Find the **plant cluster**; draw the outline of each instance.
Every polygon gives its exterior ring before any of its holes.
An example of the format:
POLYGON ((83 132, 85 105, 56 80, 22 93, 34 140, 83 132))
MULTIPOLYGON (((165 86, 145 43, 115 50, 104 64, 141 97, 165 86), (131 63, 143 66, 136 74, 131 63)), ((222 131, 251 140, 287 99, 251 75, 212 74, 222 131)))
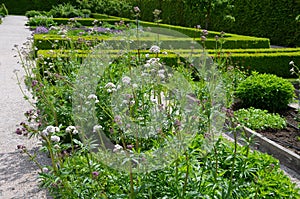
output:
POLYGON ((8 15, 8 11, 4 3, 2 3, 0 7, 0 17, 4 17, 8 15))
POLYGON ((280 115, 276 113, 270 113, 269 114, 267 110, 256 109, 252 107, 251 108, 245 109, 240 109, 234 112, 237 119, 237 122, 242 125, 254 130, 259 130, 274 129, 279 130, 285 128, 287 124, 286 123, 285 119, 280 116, 280 115))
POLYGON ((254 72, 254 73, 239 84, 237 88, 235 93, 236 97, 242 101, 242 106, 247 108, 250 107, 269 110, 269 111, 274 112, 287 108, 287 105, 293 100, 294 94, 294 88, 292 84, 287 80, 276 76, 271 74, 259 74, 254 72))

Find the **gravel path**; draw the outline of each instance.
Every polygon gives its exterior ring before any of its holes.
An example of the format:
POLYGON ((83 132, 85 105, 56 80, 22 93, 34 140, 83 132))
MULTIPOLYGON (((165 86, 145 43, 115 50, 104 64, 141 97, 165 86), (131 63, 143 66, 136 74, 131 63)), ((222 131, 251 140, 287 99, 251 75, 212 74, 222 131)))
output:
POLYGON ((38 177, 38 170, 33 162, 29 161, 28 156, 25 155, 16 150, 16 146, 20 144, 25 145, 29 151, 34 151, 37 147, 37 140, 29 140, 25 137, 19 136, 14 133, 19 123, 25 120, 23 113, 31 108, 29 104, 24 99, 17 84, 17 79, 13 70, 20 70, 19 75, 23 82, 23 75, 21 65, 17 63, 18 61, 18 57, 14 57, 18 52, 13 51, 14 45, 18 45, 21 47, 30 35, 30 32, 24 25, 27 19, 23 16, 8 16, 4 18, 3 22, 0 26, 0 89, 1 93, 0 102, 0 199, 41 199, 46 198, 46 191, 39 189, 37 175, 38 177))

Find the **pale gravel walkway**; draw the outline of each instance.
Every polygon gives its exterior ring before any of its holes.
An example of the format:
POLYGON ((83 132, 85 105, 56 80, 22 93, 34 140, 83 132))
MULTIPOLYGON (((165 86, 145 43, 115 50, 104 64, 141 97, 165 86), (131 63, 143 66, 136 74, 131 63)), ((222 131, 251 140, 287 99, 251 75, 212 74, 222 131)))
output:
POLYGON ((19 136, 14 133, 18 124, 25 120, 24 112, 32 108, 24 99, 17 84, 17 79, 14 73, 14 70, 20 70, 19 75, 23 79, 23 74, 21 66, 18 62, 18 57, 14 57, 17 53, 13 51, 14 45, 18 45, 21 47, 30 35, 30 31, 24 26, 27 19, 23 16, 8 16, 4 18, 3 22, 0 26, 0 199, 42 199, 47 198, 44 190, 39 189, 38 184, 38 170, 35 164, 28 160, 28 156, 22 154, 16 150, 16 146, 19 144, 25 145, 30 151, 36 150, 37 140, 29 140, 25 137, 19 136))

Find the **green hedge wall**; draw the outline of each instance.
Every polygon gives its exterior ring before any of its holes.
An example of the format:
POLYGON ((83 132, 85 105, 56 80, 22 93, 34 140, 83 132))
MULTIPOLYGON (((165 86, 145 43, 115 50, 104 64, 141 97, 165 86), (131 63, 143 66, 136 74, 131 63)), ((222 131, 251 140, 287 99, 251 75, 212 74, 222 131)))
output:
POLYGON ((300 22, 297 23, 295 19, 298 14, 300 14, 300 0, 235 0, 234 3, 235 6, 233 15, 234 14, 236 21, 231 32, 234 32, 240 34, 244 34, 261 37, 267 37, 271 39, 271 43, 279 45, 294 46, 300 46, 300 22))
POLYGON ((142 20, 153 21, 153 10, 158 9, 162 10, 161 17, 164 23, 193 27, 199 23, 204 29, 207 22, 205 18, 207 8, 206 4, 209 2, 218 2, 213 5, 207 29, 211 30, 228 32, 245 35, 270 38, 272 44, 276 45, 291 46, 300 46, 300 23, 295 20, 296 16, 300 13, 300 0, 231 0, 215 1, 193 0, 142 0, 128 0, 141 8, 141 16, 142 20), (233 21, 227 20, 230 19, 229 15, 231 15, 236 19, 233 21))
MULTIPOLYGON (((108 40, 117 45, 125 45, 126 41, 123 41, 122 38, 113 38, 106 36, 84 36, 86 37, 76 36, 62 37, 59 35, 36 34, 34 37, 34 46, 38 49, 52 49, 54 45, 58 48, 61 46, 68 48, 72 47, 78 49, 86 48, 82 41, 88 41, 95 44, 104 40, 108 40)), ((253 48, 269 48, 269 40, 261 38, 246 37, 240 36, 232 37, 225 38, 225 43, 223 44, 223 48, 226 49, 253 48)), ((161 42, 161 47, 168 49, 170 45, 175 48, 190 49, 192 40, 202 44, 201 38, 192 39, 194 38, 163 38, 159 41, 161 42)), ((216 46, 216 40, 212 38, 208 38, 205 42, 205 48, 210 49, 214 49, 216 46)), ((146 37, 139 38, 141 43, 150 46, 155 44, 154 40, 146 37)), ((131 43, 132 48, 136 48, 138 41, 131 43)))
POLYGON ((67 3, 69 2, 73 4, 76 4, 76 0, 0 0, 0 4, 3 3, 4 3, 9 11, 10 14, 24 15, 26 11, 31 10, 49 11, 52 7, 52 5, 67 3))
MULTIPOLYGON (((243 66, 244 69, 250 71, 256 71, 261 73, 265 73, 274 74, 281 77, 288 78, 294 77, 293 76, 290 71, 290 67, 289 62, 293 60, 296 63, 300 63, 300 48, 293 50, 288 48, 286 49, 282 49, 278 51, 278 49, 268 50, 270 49, 259 50, 255 52, 256 48, 252 50, 253 53, 249 53, 251 51, 247 50, 245 54, 242 49, 238 51, 237 49, 229 50, 225 50, 222 56, 227 58, 233 66, 243 66)), ((51 61, 62 58, 67 59, 71 57, 78 59, 81 59, 87 57, 90 51, 82 50, 70 51, 72 50, 39 50, 37 53, 40 61, 39 62, 40 67, 46 67, 43 62, 46 60, 51 61)), ((179 62, 176 49, 175 51, 169 51, 168 55, 160 54, 159 57, 170 66, 175 65, 179 62)), ((181 52, 180 56, 183 61, 185 57, 189 57, 188 50, 186 54, 184 51, 179 51, 181 52)), ((208 52, 211 57, 215 57, 215 51, 209 49, 208 52)), ((115 54, 117 52, 113 50, 108 53, 115 54)), ((140 51, 140 53, 148 53, 148 51, 140 51)), ((201 53, 199 51, 199 56, 201 53)))

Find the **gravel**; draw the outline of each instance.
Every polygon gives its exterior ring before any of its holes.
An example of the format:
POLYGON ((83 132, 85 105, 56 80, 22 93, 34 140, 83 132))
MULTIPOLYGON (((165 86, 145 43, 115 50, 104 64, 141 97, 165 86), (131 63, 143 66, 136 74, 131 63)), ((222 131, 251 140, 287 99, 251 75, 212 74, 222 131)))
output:
MULTIPOLYGON (((0 199, 42 199, 47 198, 45 190, 39 188, 38 177, 38 168, 25 154, 19 153, 21 152, 15 149, 18 144, 25 145, 30 152, 35 152, 38 146, 38 141, 34 139, 30 140, 26 137, 17 135, 14 133, 19 123, 25 120, 23 113, 32 107, 25 100, 17 84, 18 82, 14 71, 19 70, 18 75, 23 82, 24 76, 22 70, 21 65, 17 63, 19 60, 18 56, 16 57, 17 52, 13 50, 15 44, 21 46, 31 34, 29 30, 25 27, 26 17, 22 16, 8 16, 3 19, 3 22, 0 26, 0 89, 1 93, 0 102, 0 171, 0 199)), ((40 155, 39 158, 47 165, 47 157, 40 155)), ((24 88, 24 84, 20 85, 24 88)))

